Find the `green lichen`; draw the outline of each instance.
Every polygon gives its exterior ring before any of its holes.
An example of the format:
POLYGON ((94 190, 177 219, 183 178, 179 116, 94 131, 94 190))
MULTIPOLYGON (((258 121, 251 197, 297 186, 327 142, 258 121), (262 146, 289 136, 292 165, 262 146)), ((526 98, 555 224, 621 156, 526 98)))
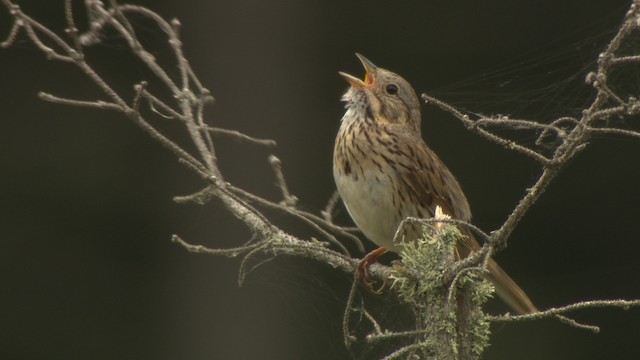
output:
POLYGON ((442 359, 469 358, 478 358, 489 343, 490 331, 489 324, 482 310, 482 306, 493 294, 493 286, 485 280, 483 274, 478 269, 466 269, 457 277, 455 289, 451 290, 451 270, 455 262, 455 249, 458 242, 463 236, 455 226, 447 224, 435 228, 429 225, 421 224, 422 234, 415 239, 406 239, 402 253, 402 265, 395 265, 392 277, 392 285, 401 300, 414 308, 417 316, 416 329, 421 335, 416 340, 424 354, 429 354, 429 358, 442 359), (453 290, 455 296, 450 296, 453 290))

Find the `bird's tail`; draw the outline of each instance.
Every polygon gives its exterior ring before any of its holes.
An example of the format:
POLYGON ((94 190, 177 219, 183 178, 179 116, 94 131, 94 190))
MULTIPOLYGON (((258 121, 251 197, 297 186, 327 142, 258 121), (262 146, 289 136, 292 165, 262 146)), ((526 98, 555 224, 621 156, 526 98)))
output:
POLYGON ((490 259, 488 265, 489 274, 487 275, 487 279, 493 283, 497 294, 510 308, 519 314, 528 314, 538 312, 538 310, 526 294, 496 262, 492 259, 490 259))

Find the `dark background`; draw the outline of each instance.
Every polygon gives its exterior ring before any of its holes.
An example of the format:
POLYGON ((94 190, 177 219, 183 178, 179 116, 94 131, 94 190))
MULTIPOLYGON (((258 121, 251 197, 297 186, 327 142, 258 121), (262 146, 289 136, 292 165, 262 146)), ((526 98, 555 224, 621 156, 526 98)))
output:
MULTIPOLYGON (((350 357, 341 340, 341 317, 350 278, 306 259, 277 258, 251 272, 244 287, 238 287, 236 276, 240 260, 190 254, 170 241, 171 233, 212 247, 239 246, 251 236, 216 203, 205 207, 173 204, 172 196, 197 191, 202 184, 170 154, 120 115, 46 103, 35 98, 42 89, 58 95, 98 99, 101 93, 69 65, 46 61, 22 36, 16 47, 0 51, 0 349, 1 359, 341 359, 350 357)), ((428 1, 189 1, 140 1, 166 16, 181 19, 184 48, 196 72, 218 101, 206 114, 211 124, 276 140, 290 188, 307 210, 319 211, 334 189, 330 166, 333 141, 343 110, 339 98, 348 86, 336 75, 339 70, 363 75, 354 52, 361 52, 377 64, 403 74, 420 93, 428 92, 472 111, 544 119, 576 113, 592 94, 582 79, 622 19, 628 0, 428 1)), ((640 194, 640 141, 613 137, 599 138, 562 173, 525 218, 498 259, 541 309, 588 299, 640 298, 637 225, 640 194)), ((497 228, 540 172, 534 163, 466 132, 452 117, 426 105, 422 129, 428 143, 457 175, 472 205, 476 223, 487 231, 497 228)), ((640 310, 598 309, 575 313, 575 319, 602 327, 600 335, 568 327, 554 320, 493 326, 492 345, 485 354, 486 359, 635 359, 640 357, 640 310)), ((221 139, 218 144, 220 164, 228 180, 272 199, 278 199, 264 148, 221 139)), ((143 79, 142 65, 130 61, 122 44, 116 38, 89 52, 91 58, 116 88, 131 97, 131 82, 143 79)), ((23 6, 35 17, 58 29, 62 28, 62 1, 33 1, 23 6)), ((374 358, 391 351, 383 346, 368 354, 355 348, 354 357, 374 358)), ((390 328, 398 327, 393 309, 378 308, 390 328)), ((273 220, 304 236, 309 234, 280 215, 273 220)), ((0 34, 6 35, 11 25, 5 9, 0 10, 0 34)), ((141 20, 142 37, 153 41, 155 28, 141 20)), ((164 60, 170 52, 157 41, 153 54, 164 60)), ((491 312, 506 311, 497 300, 488 307, 491 312)), ((535 137, 518 133, 518 139, 531 145, 535 137)), ((637 119, 615 125, 638 129, 637 119)), ((348 224, 343 210, 338 219, 348 224)))

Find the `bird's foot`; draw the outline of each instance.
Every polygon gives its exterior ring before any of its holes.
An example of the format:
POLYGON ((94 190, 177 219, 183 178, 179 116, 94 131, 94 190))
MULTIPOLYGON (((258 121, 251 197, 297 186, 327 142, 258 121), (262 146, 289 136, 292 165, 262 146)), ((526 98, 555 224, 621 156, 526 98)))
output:
POLYGON ((386 286, 387 284, 387 279, 385 279, 380 287, 376 289, 374 286, 373 279, 369 270, 370 266, 375 263, 376 263, 378 258, 388 251, 385 247, 379 247, 366 255, 358 264, 356 271, 356 276, 369 291, 375 294, 381 294, 386 286))

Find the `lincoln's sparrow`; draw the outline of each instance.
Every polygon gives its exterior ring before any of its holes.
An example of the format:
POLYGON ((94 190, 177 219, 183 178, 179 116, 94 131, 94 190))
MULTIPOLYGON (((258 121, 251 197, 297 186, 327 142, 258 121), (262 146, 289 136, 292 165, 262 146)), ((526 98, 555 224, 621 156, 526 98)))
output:
MULTIPOLYGON (((340 73, 351 86, 342 99, 348 104, 335 143, 333 163, 334 176, 338 191, 355 223, 364 235, 381 247, 370 254, 374 259, 388 250, 399 252, 401 244, 393 243, 394 235, 400 222, 407 217, 429 218, 434 216, 435 207, 439 205, 445 213, 458 220, 471 221, 471 212, 467 200, 457 180, 433 151, 428 148, 421 136, 421 112, 419 100, 411 85, 397 74, 378 67, 361 55, 357 54, 366 70, 365 81, 344 73, 340 73)), ((518 313, 537 312, 536 308, 522 290, 494 261, 490 259, 488 279, 495 285, 497 294, 518 313)), ((465 257, 471 252, 479 248, 479 244, 469 231, 460 229, 467 237, 456 246, 459 257, 465 257)))

